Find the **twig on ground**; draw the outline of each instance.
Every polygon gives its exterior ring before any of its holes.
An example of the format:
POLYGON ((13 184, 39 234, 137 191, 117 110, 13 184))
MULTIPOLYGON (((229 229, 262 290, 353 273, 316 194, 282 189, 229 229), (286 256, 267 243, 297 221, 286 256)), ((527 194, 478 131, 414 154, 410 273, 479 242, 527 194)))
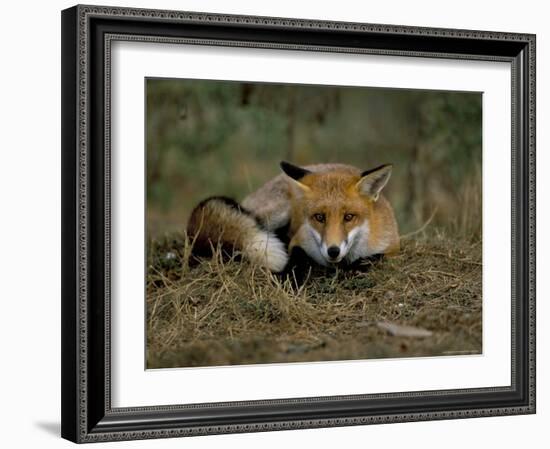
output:
POLYGON ((431 215, 425 223, 418 229, 414 231, 401 236, 399 237, 402 239, 406 239, 418 234, 424 231, 431 222, 435 216, 437 212, 438 208, 436 207, 433 211, 431 215))

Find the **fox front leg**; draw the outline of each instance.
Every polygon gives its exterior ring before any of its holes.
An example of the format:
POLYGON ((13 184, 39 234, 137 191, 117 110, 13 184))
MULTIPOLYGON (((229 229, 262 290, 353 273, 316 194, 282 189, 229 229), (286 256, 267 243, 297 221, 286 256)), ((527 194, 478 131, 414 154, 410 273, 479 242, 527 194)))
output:
POLYGON ((298 246, 293 246, 289 251, 289 260, 284 270, 281 274, 284 279, 289 279, 296 289, 303 285, 311 273, 315 265, 315 264, 312 260, 302 248, 298 246))

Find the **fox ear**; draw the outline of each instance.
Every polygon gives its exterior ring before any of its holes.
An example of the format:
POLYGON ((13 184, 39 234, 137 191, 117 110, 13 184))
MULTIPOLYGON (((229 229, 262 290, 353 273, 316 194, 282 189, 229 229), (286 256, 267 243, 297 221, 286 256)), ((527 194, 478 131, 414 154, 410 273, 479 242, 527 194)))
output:
POLYGON ((391 175, 392 169, 392 164, 386 164, 364 172, 361 174, 361 178, 356 185, 359 192, 370 197, 375 201, 377 200, 381 191, 387 183, 391 175))
POLYGON ((309 170, 296 166, 285 161, 281 161, 280 166, 284 173, 293 179, 298 181, 305 176, 311 173, 309 170))
POLYGON ((295 182, 293 183, 302 189, 300 190, 306 191, 310 190, 309 187, 299 181, 304 177, 312 172, 308 170, 297 166, 296 166, 285 161, 281 161, 280 166, 283 172, 295 182))

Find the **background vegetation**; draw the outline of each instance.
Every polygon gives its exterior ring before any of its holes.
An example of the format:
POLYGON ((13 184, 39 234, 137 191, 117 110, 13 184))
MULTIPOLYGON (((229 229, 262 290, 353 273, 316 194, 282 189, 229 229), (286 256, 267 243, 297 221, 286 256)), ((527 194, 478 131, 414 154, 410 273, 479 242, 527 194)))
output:
POLYGON ((189 213, 196 203, 207 196, 223 194, 239 200, 280 172, 278 162, 283 159, 299 164, 326 162, 348 163, 366 169, 389 162, 394 164, 394 172, 386 192, 396 211, 401 230, 405 233, 417 228, 437 210, 433 223, 457 233, 479 237, 481 213, 481 93, 472 93, 393 89, 244 83, 211 81, 148 79, 147 84, 147 194, 148 228, 150 235, 156 237, 168 231, 182 231, 189 213))
POLYGON ((444 355, 480 353, 482 349, 481 182, 482 103, 480 93, 240 83, 231 82, 151 79, 147 81, 147 359, 148 368, 444 355), (222 261, 218 256, 191 267, 187 263, 191 245, 185 234, 186 219, 196 203, 209 196, 223 194, 239 200, 279 173, 279 161, 284 159, 299 164, 340 161, 366 169, 388 162, 395 164, 392 179, 384 192, 396 210, 403 246, 398 256, 352 271, 315 269, 301 287, 245 262, 222 261))

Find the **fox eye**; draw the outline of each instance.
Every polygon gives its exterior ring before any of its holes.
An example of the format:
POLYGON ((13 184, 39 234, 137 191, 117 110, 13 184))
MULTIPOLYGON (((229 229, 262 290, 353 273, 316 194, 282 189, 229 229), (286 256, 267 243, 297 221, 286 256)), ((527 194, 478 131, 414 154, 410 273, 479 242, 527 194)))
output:
POLYGON ((317 213, 313 215, 313 218, 320 223, 324 223, 326 218, 325 216, 326 215, 321 213, 317 213))
POLYGON ((344 215, 344 221, 348 222, 352 221, 355 217, 355 215, 350 213, 348 213, 344 215))

